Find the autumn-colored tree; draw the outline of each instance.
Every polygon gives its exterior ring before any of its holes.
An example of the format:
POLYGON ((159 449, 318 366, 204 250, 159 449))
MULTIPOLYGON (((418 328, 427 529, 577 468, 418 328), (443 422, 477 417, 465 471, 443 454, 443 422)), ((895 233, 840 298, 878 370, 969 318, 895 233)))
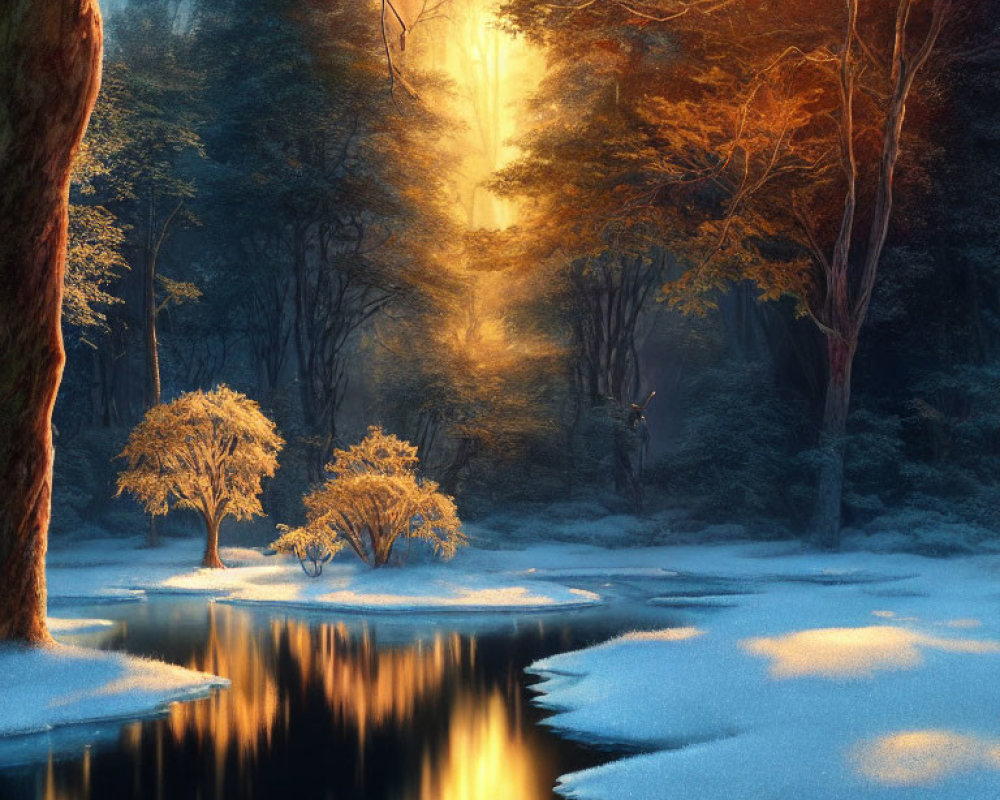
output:
POLYGON ((123 252, 127 229, 108 206, 127 191, 114 168, 126 145, 125 124, 129 114, 120 73, 113 64, 104 69, 101 91, 94 108, 86 134, 74 161, 69 210, 69 236, 63 307, 63 320, 83 332, 105 329, 107 325, 107 309, 123 301, 111 291, 111 285, 128 267, 123 252))
POLYGON ((449 559, 466 540, 452 498, 438 491, 438 483, 417 476, 417 448, 374 425, 361 442, 345 450, 336 450, 328 470, 334 476, 304 497, 308 521, 303 528, 288 529, 272 544, 277 550, 296 554, 302 562, 312 561, 315 575, 322 571, 316 565, 348 546, 366 563, 373 567, 380 567, 388 563, 395 543, 400 537, 425 540, 431 543, 437 555, 449 559))
MULTIPOLYGON (((625 30, 603 31, 601 41, 592 40, 594 30, 576 29, 582 38, 571 45, 570 37, 546 36, 546 24, 518 17, 512 7, 509 16, 521 30, 548 45, 549 67, 536 94, 528 104, 532 125, 519 141, 524 155, 499 171, 491 187, 502 195, 526 199, 517 228, 510 233, 524 263, 529 264, 566 309, 565 320, 570 345, 573 410, 564 416, 577 429, 587 420, 601 420, 605 448, 613 458, 615 486, 628 497, 634 510, 642 510, 642 474, 625 423, 633 403, 641 403, 647 393, 639 354, 641 337, 657 308, 655 301, 668 262, 659 228, 642 216, 627 217, 621 213, 638 190, 640 175, 634 170, 634 159, 623 157, 622 144, 634 137, 635 117, 627 107, 630 62, 625 30)), ((567 457, 572 464, 578 431, 569 431, 567 457)), ((554 9, 548 10, 553 20, 562 18, 554 9)))
POLYGON ((113 17, 113 36, 109 37, 109 62, 120 104, 127 109, 119 127, 123 145, 113 162, 122 218, 131 224, 130 243, 143 293, 143 323, 146 351, 146 408, 160 403, 162 394, 160 355, 157 327, 159 316, 168 306, 197 298, 200 292, 191 285, 161 276, 160 261, 166 242, 181 222, 193 220, 187 207, 197 190, 188 163, 204 154, 198 127, 197 101, 201 88, 200 77, 190 64, 193 36, 189 29, 177 25, 174 3, 154 0, 113 17))
POLYGON ((67 198, 71 164, 99 89, 102 37, 101 17, 96 0, 6 0, 0 18, 0 232, 0 522, 0 639, 15 639, 37 643, 48 641, 44 557, 46 552, 52 488, 52 413, 65 359, 60 323, 67 234, 67 198))
MULTIPOLYGON (((744 279, 755 282, 765 300, 792 294, 825 338, 828 380, 822 426, 819 488, 811 535, 815 544, 831 548, 839 541, 846 423, 850 399, 852 366, 891 222, 906 107, 953 8, 949 0, 895 0, 891 4, 846 0, 842 3, 674 0, 631 3, 620 0, 592 0, 558 6, 518 0, 504 5, 509 21, 551 47, 568 70, 579 70, 589 59, 576 57, 582 38, 594 42, 599 69, 583 70, 618 129, 602 142, 608 153, 604 194, 620 199, 610 216, 621 229, 647 224, 657 227, 664 243, 685 259, 689 269, 664 289, 672 305, 697 313, 713 307, 717 293, 744 279)), ((577 139, 569 135, 558 140, 566 148, 577 139)), ((912 177, 919 173, 917 159, 911 159, 912 177)))
POLYGON ((128 491, 153 515, 165 515, 171 507, 196 511, 205 522, 207 539, 202 566, 223 567, 218 552, 219 526, 228 515, 242 521, 263 514, 260 502, 262 478, 273 476, 277 466, 277 456, 284 444, 273 423, 261 413, 257 403, 224 385, 210 392, 196 391, 184 394, 169 403, 152 407, 131 434, 121 456, 128 464, 118 477, 118 495, 128 491))

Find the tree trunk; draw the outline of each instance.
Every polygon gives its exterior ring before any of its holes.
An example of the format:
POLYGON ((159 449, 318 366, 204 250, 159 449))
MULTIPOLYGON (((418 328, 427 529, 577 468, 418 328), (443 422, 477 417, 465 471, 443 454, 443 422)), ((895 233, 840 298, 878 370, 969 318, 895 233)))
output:
POLYGON ((821 461, 817 497, 810 538, 813 545, 823 549, 836 549, 840 543, 840 535, 847 419, 850 403, 852 366, 857 343, 851 338, 830 335, 827 340, 828 378, 820 445, 821 461))
POLYGON ((210 517, 205 517, 206 531, 206 545, 202 563, 202 567, 211 568, 225 568, 219 556, 218 546, 220 521, 210 517))
MULTIPOLYGON (((143 289, 144 295, 145 341, 147 372, 145 395, 145 406, 147 410, 162 403, 162 395, 156 326, 157 312, 155 284, 156 280, 156 261, 153 249, 153 221, 155 217, 155 196, 151 191, 149 210, 149 220, 147 224, 147 239, 143 289)), ((160 544, 155 515, 150 514, 146 536, 146 547, 156 548, 160 544)))
POLYGON ((162 400, 162 395, 156 325, 157 312, 155 286, 156 268, 154 256, 150 251, 147 255, 147 260, 144 277, 144 295, 145 341, 147 368, 146 409, 159 405, 162 400))
POLYGON ((0 298, 0 586, 0 639, 42 643, 50 641, 46 625, 46 592, 44 566, 50 512, 53 451, 51 417, 65 359, 60 322, 67 235, 68 187, 72 158, 82 136, 99 87, 102 32, 97 0, 7 0, 0 16, 0 298))

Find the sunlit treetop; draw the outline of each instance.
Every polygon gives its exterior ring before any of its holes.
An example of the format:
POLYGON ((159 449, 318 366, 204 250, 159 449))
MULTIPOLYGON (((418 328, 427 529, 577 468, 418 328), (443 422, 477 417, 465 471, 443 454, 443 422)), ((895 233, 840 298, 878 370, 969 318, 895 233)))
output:
MULTIPOLYGON (((853 254, 880 252, 864 243, 880 236, 869 225, 882 179, 879 172, 893 97, 922 86, 910 95, 911 112, 896 182, 900 197, 921 191, 928 148, 920 139, 930 119, 925 102, 939 96, 931 69, 916 73, 932 51, 952 7, 946 0, 828 3, 746 0, 629 2, 590 0, 544 3, 516 0, 501 7, 507 24, 546 46, 551 69, 537 101, 540 123, 523 142, 529 157, 501 174, 506 190, 547 199, 538 227, 553 243, 600 238, 607 247, 636 244, 648 233, 686 260, 691 268, 666 290, 672 302, 695 312, 711 308, 719 292, 735 281, 752 279, 768 299, 791 293, 823 328, 832 325, 825 279, 842 234, 853 254), (845 191, 853 197, 845 212, 845 191)), ((852 289, 860 311, 871 288, 867 278, 852 289)))
POLYGON ((194 510, 215 526, 227 515, 242 521, 263 513, 259 499, 262 477, 272 477, 277 467, 277 456, 284 444, 273 423, 261 413, 257 403, 224 385, 210 392, 196 391, 184 394, 171 402, 152 407, 132 433, 121 455, 128 464, 118 479, 118 493, 131 492, 153 515, 163 515, 172 507, 194 510))
POLYGON ((309 550, 324 550, 331 556, 348 545, 365 563, 378 567, 388 563, 394 545, 399 537, 426 540, 437 555, 447 559, 466 541, 453 499, 438 491, 438 483, 417 476, 418 457, 415 447, 378 427, 370 427, 367 435, 361 442, 346 449, 335 451, 335 460, 327 467, 332 477, 304 497, 307 516, 307 525, 292 530, 282 525, 283 534, 273 545, 277 550, 296 553, 302 559, 309 550))
POLYGON ((415 472, 419 462, 416 447, 392 434, 385 434, 380 427, 370 427, 367 436, 358 443, 346 449, 338 449, 334 451, 334 460, 328 467, 328 471, 340 478, 346 478, 356 475, 378 475, 393 476, 410 475, 415 472))

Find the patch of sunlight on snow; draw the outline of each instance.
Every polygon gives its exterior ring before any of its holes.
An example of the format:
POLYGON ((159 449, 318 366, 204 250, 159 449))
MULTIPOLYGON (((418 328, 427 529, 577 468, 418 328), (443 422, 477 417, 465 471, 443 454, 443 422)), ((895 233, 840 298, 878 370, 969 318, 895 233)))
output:
POLYGON ((704 635, 705 631, 695 627, 680 627, 646 631, 636 631, 623 634, 611 640, 613 642, 640 641, 686 641, 704 635))
POLYGON ((854 753, 856 768, 861 775, 877 783, 895 786, 913 786, 934 783, 960 772, 986 768, 1000 769, 1000 742, 943 730, 918 730, 901 732, 879 738, 863 744, 854 753))
MULTIPOLYGON (((98 698, 109 698, 128 697, 140 693, 152 695, 159 693, 178 693, 172 700, 183 699, 185 695, 203 694, 211 687, 228 686, 229 682, 209 673, 190 670, 175 665, 139 657, 99 653, 95 653, 94 660, 101 656, 119 672, 117 676, 109 675, 107 680, 99 684, 95 682, 82 691, 75 691, 53 698, 49 703, 50 708, 63 707, 98 698)), ((61 646, 64 651, 87 656, 88 650, 61 646)))
POLYGON ((256 567, 240 567, 229 569, 217 569, 199 568, 193 571, 174 575, 162 581, 156 588, 196 592, 210 592, 232 590, 243 586, 274 580, 286 570, 281 564, 256 567))
POLYGON ((304 588, 301 584, 272 582, 264 585, 255 585, 248 583, 240 587, 231 595, 232 599, 247 601, 272 602, 292 602, 302 600, 304 588))
POLYGON ((762 637, 741 642, 741 647, 749 653, 772 659, 771 676, 779 678, 808 676, 841 677, 869 676, 878 670, 909 669, 922 665, 923 659, 919 648, 930 648, 948 652, 974 654, 1000 653, 1000 642, 989 640, 959 639, 936 637, 903 628, 890 626, 870 626, 858 628, 833 628, 806 630, 777 637, 762 637))
MULTIPOLYGON (((565 604, 548 595, 534 593, 522 586, 477 589, 464 588, 451 595, 429 595, 370 593, 348 590, 321 595, 318 599, 324 602, 348 606, 369 607, 534 607, 565 604)), ((569 590, 585 602, 596 602, 601 598, 597 594, 583 590, 569 590)))

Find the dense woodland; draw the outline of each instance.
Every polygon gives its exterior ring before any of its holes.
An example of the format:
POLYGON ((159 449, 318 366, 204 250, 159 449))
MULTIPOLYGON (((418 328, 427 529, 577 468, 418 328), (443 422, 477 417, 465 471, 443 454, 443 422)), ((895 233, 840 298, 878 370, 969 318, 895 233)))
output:
POLYGON ((817 494, 836 488, 834 528, 906 531, 915 547, 939 553, 995 536, 1000 474, 1000 117, 996 18, 983 3, 913 2, 902 50, 893 47, 896 4, 730 3, 640 4, 453 1, 410 8, 332 0, 129 0, 107 10, 103 88, 73 174, 64 323, 68 360, 56 412, 53 535, 130 534, 149 526, 138 506, 114 496, 119 452, 146 410, 188 391, 225 384, 256 400, 286 441, 275 477, 264 484, 262 528, 244 527, 245 540, 271 541, 276 523, 302 524, 302 495, 323 482, 327 462, 376 424, 417 446, 423 472, 456 498, 462 518, 538 509, 541 504, 581 500, 610 512, 668 516, 671 533, 690 534, 710 523, 740 522, 754 535, 799 537, 816 526, 817 494), (890 209, 883 209, 886 124, 901 89, 908 90, 890 209), (845 369, 847 384, 840 431, 828 388, 845 369), (511 62, 519 53, 532 65, 532 82, 511 62), (513 109, 510 86, 529 86, 513 109), (884 248, 875 228, 885 211, 884 248))

